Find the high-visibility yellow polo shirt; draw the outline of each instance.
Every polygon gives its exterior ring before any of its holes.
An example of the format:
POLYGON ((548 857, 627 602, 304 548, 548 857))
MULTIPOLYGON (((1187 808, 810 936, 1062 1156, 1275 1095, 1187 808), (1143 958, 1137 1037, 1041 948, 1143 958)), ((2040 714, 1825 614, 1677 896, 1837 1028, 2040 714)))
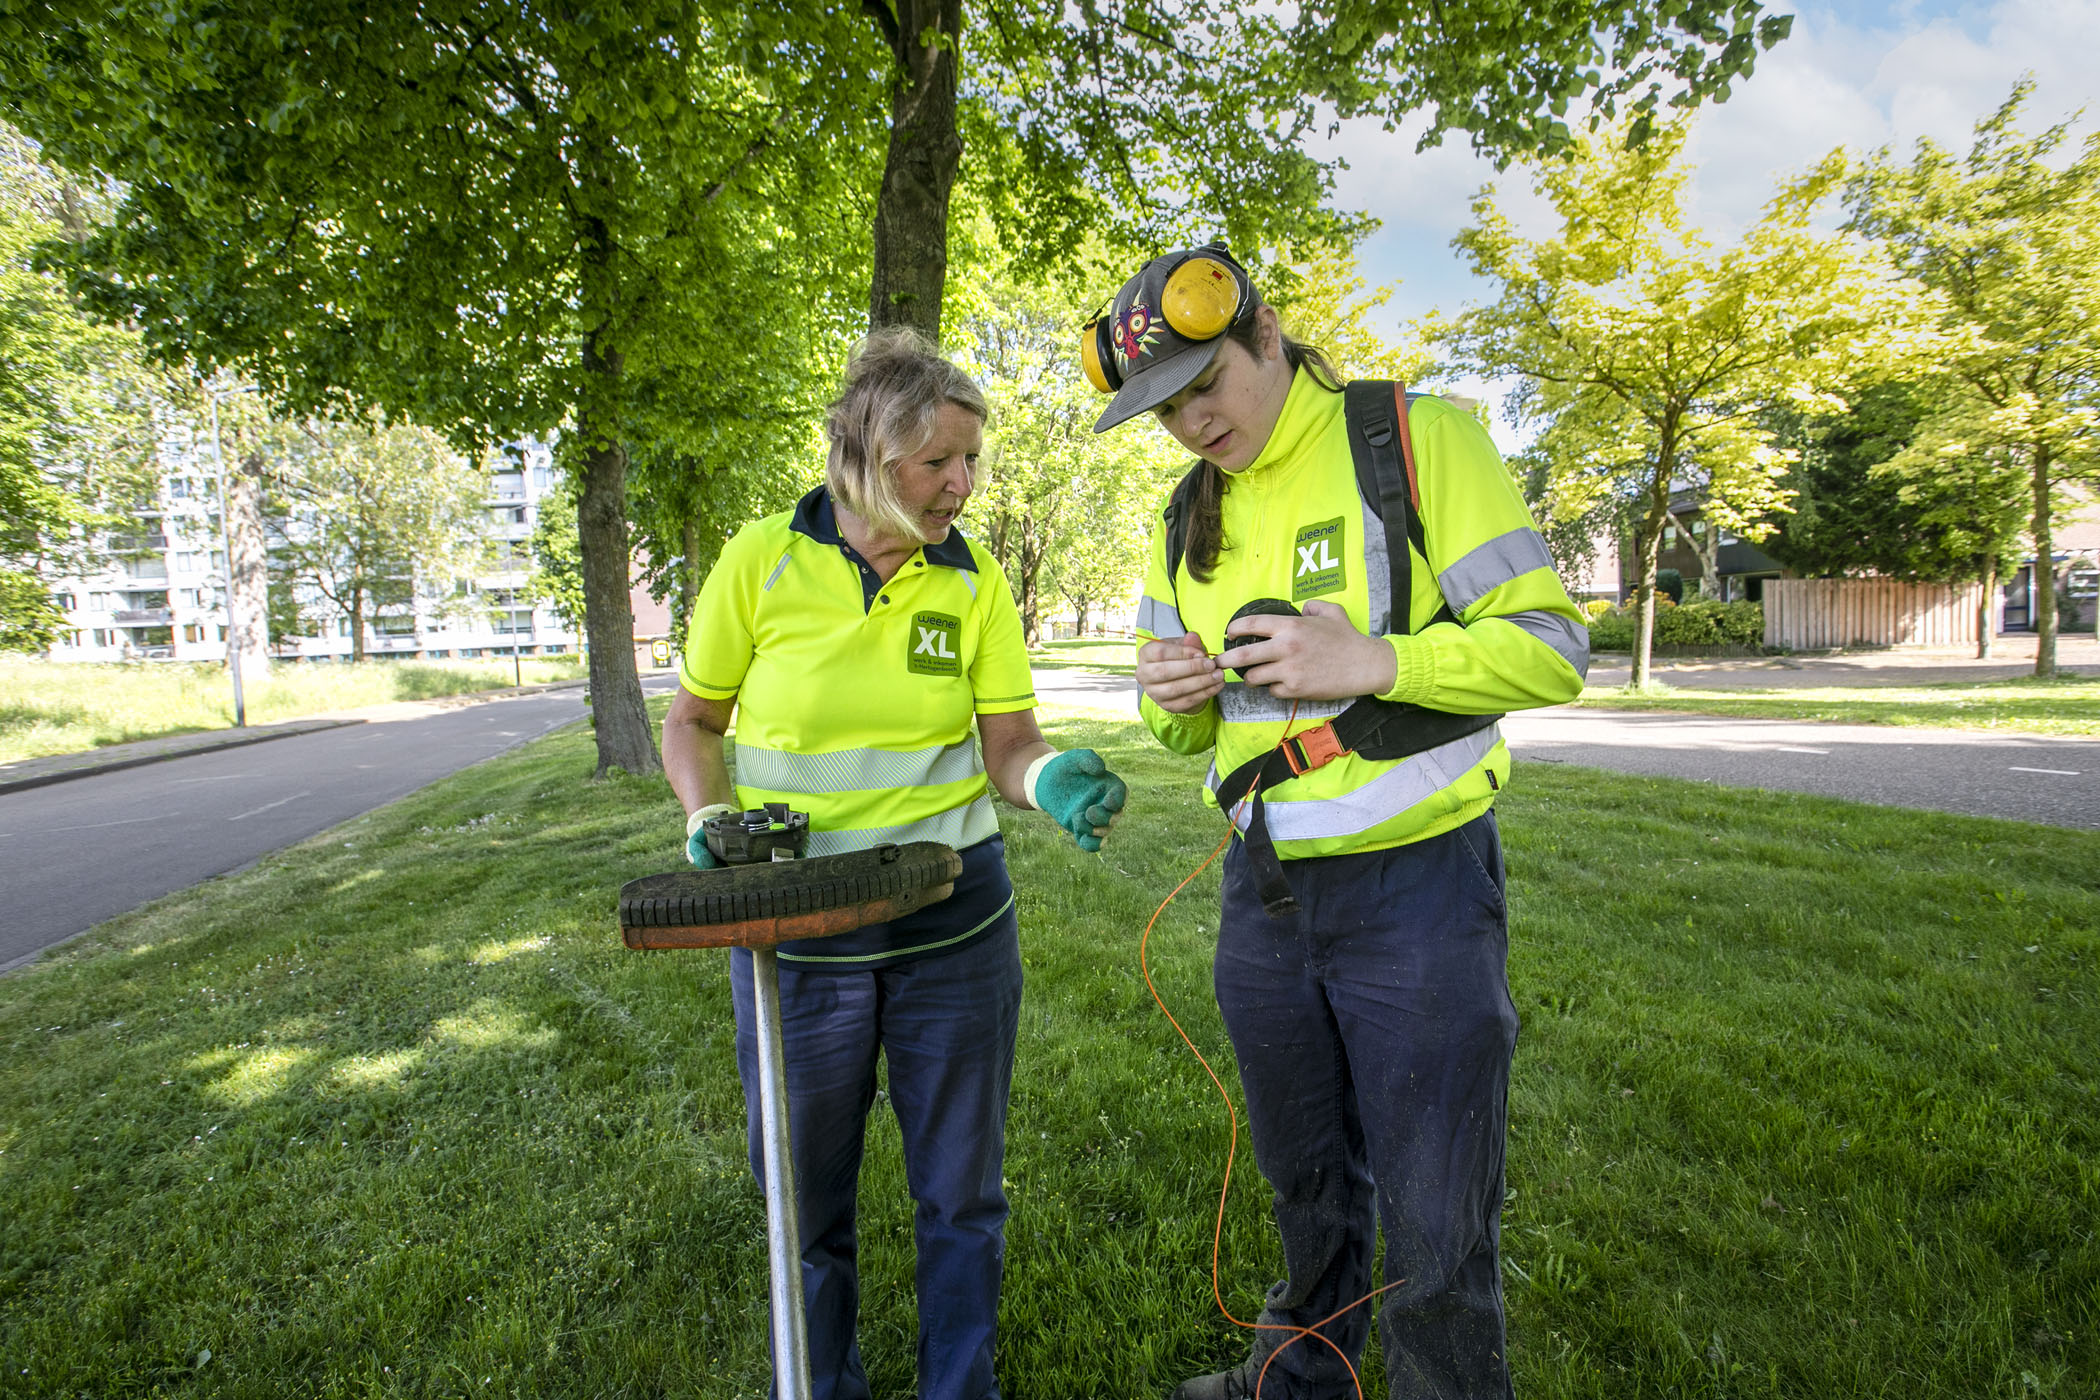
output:
MULTIPOLYGON (((955 529, 941 544, 922 547, 884 583, 840 535, 829 493, 820 485, 789 511, 752 522, 731 538, 700 592, 680 666, 680 683, 696 697, 736 701, 734 775, 738 803, 746 810, 777 801, 810 814, 809 856, 919 840, 941 841, 963 852, 1000 834, 992 797, 973 729, 974 715, 1027 710, 1036 705, 1019 616, 997 560, 955 529)), ((954 897, 915 916, 909 944, 850 935, 783 946, 781 956, 809 962, 873 962, 964 941, 981 927, 979 910, 964 907, 968 876, 954 897)))

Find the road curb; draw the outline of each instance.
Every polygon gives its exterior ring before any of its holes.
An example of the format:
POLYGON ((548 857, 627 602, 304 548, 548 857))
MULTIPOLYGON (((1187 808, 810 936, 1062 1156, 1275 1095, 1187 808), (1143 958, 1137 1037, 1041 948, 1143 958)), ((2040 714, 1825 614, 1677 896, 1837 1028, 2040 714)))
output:
POLYGON ((198 754, 364 723, 362 718, 289 721, 281 724, 140 741, 130 745, 114 745, 109 749, 26 760, 0 767, 0 795, 198 754))

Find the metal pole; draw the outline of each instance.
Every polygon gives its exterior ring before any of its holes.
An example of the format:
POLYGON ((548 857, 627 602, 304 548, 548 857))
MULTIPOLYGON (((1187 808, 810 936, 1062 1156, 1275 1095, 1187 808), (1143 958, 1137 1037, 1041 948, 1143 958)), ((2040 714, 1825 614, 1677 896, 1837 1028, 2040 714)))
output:
POLYGON ((755 1034, 759 1066, 761 1131, 767 1211, 771 1312, 777 1396, 780 1400, 811 1400, 811 1385, 793 1169, 790 1153, 779 992, 777 952, 770 948, 753 948, 752 957, 755 1034))
POLYGON ((224 586, 230 671, 234 693, 235 727, 245 727, 245 712, 241 668, 241 647, 233 584, 233 560, 231 547, 226 476, 220 430, 217 393, 206 390, 210 406, 215 460, 221 509, 222 545, 225 561, 224 586))

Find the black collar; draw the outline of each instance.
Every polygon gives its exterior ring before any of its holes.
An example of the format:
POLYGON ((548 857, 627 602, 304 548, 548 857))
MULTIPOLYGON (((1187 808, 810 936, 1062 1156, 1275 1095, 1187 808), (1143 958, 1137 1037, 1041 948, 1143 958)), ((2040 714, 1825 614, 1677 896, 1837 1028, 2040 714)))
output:
MULTIPOLYGON (((838 529, 835 509, 827 487, 821 483, 798 500, 791 522, 791 529, 820 543, 851 548, 838 529)), ((930 563, 975 572, 975 559, 959 528, 951 527, 948 536, 940 543, 923 546, 923 553, 930 563)))

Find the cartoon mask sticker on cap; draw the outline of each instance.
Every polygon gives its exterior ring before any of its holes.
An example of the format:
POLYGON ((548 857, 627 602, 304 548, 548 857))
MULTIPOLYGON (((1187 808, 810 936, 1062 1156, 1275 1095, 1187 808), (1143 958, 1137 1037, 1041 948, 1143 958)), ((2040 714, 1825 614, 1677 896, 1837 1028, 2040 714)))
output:
POLYGON ((1132 305, 1126 313, 1114 323, 1112 334, 1118 356, 1126 369, 1148 350, 1160 336, 1162 327, 1154 312, 1142 303, 1132 305))

